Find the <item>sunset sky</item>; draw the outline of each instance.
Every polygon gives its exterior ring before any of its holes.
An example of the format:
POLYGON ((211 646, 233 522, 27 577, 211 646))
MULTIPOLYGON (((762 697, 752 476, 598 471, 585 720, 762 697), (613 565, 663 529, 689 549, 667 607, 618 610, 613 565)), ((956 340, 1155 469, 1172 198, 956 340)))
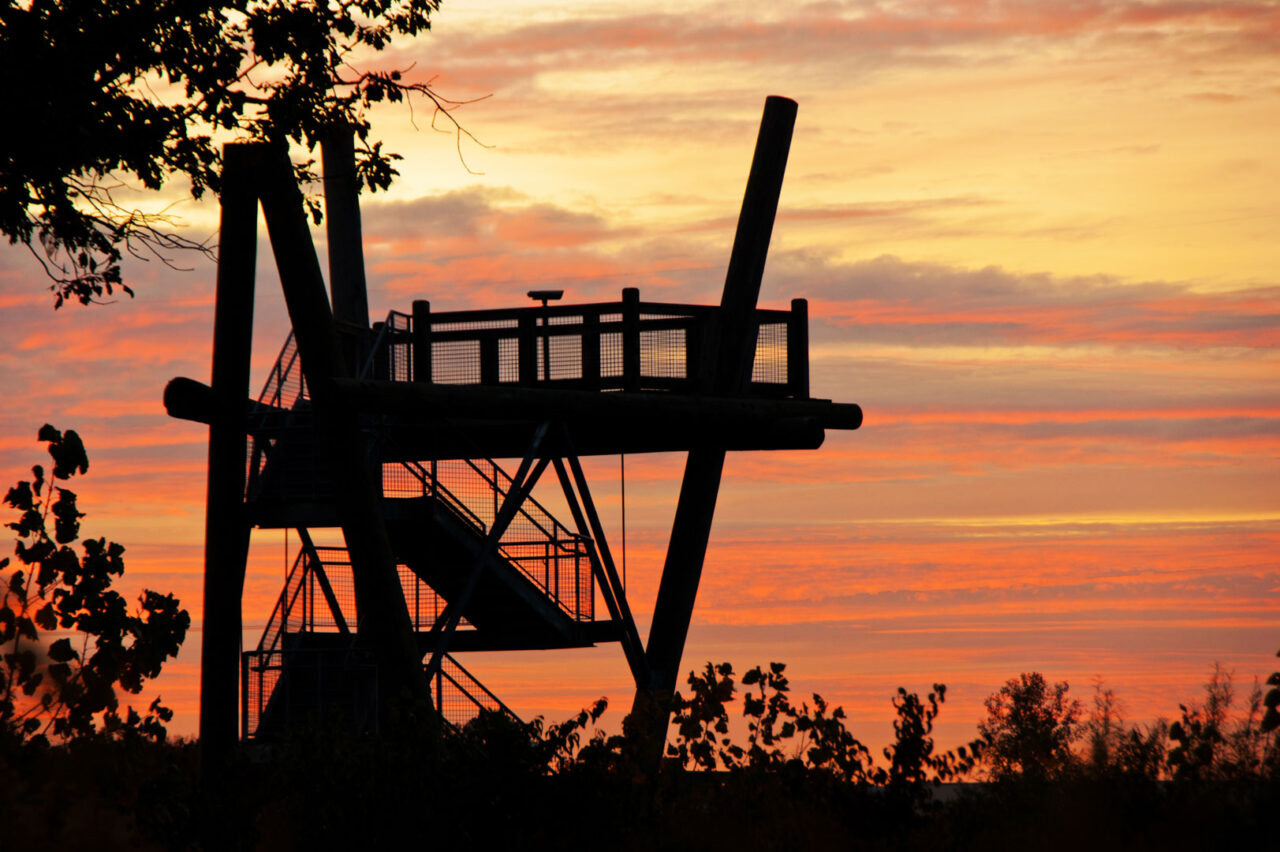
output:
MULTIPOLYGON (((429 33, 357 66, 399 67, 466 105, 455 114, 482 144, 432 131, 427 107, 389 106, 373 115, 375 133, 404 158, 392 192, 364 198, 365 247, 374 319, 427 297, 435 310, 527 304, 526 289, 563 287, 567 301, 612 300, 628 285, 652 301, 717 302, 764 98, 777 93, 800 103, 760 306, 810 300, 812 395, 863 406, 863 429, 830 435, 820 451, 730 455, 684 666, 786 662, 798 697, 816 691, 850 711, 852 731, 875 747, 889 741, 894 689, 949 685, 938 738, 947 747, 973 735, 983 698, 1019 672, 1037 670, 1087 701, 1095 676, 1118 692, 1130 721, 1147 722, 1195 699, 1215 660, 1235 671, 1240 688, 1275 669, 1280 630, 1280 7, 1275 2, 821 2, 771 5, 728 2, 560 2, 541 10, 529 3, 449 0, 429 33)), ((137 298, 55 311, 40 268, 21 247, 0 246, 1 470, 6 488, 46 458, 34 435, 43 422, 82 433, 92 466, 76 483, 87 533, 125 544, 129 596, 146 587, 176 592, 199 623, 207 430, 165 416, 160 394, 174 375, 209 380, 214 264, 198 256, 128 266, 137 298)), ((630 701, 631 677, 617 645, 587 651, 473 655, 462 661, 520 715, 561 718, 605 694, 613 727, 630 701)), ((627 587, 644 636, 683 465, 679 455, 627 457, 627 587)), ((256 533, 245 601, 247 647, 255 646, 285 570, 282 534, 256 533)), ((253 386, 259 388, 289 329, 266 240, 261 240, 253 386)), ((178 709, 172 732, 195 733, 200 630, 153 688, 178 709)), ((183 218, 185 235, 216 242, 217 204, 190 202, 178 183, 161 197, 136 195, 183 218)), ((605 519, 618 528, 618 459, 588 464, 605 519)))

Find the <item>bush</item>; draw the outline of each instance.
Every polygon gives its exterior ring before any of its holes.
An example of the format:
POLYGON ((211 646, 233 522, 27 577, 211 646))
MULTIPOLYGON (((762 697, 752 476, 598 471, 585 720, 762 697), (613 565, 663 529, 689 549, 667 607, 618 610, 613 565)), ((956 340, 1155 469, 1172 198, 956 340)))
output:
MULTIPOLYGON (((172 712, 155 699, 144 716, 129 706, 121 716, 117 687, 132 695, 142 692, 144 680, 158 676, 164 661, 177 654, 191 620, 173 596, 146 590, 132 615, 123 597, 111 589, 112 578, 124 574, 123 546, 101 538, 82 542, 83 553, 78 556, 71 546, 79 537, 81 517, 74 492, 46 481, 44 467, 38 464, 32 467, 33 480, 21 481, 7 492, 5 503, 20 512, 19 519, 6 525, 17 533, 15 554, 21 567, 0 579, 0 647, 6 648, 0 659, 0 736, 6 746, 47 743, 103 733, 127 737, 138 736, 163 741, 172 712), (46 643, 40 633, 64 634, 46 643)), ((88 470, 88 458, 79 435, 44 425, 38 433, 53 459, 52 479, 65 481, 88 470)), ((8 567, 11 559, 0 560, 0 570, 8 567)))

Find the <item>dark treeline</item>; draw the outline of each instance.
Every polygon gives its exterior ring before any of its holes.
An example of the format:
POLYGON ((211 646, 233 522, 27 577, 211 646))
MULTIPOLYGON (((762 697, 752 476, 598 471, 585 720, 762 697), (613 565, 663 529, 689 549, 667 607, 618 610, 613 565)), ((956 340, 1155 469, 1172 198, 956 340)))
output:
POLYGON ((604 700, 559 725, 483 713, 462 729, 439 734, 407 718, 396 736, 357 736, 319 726, 275 743, 246 745, 219 774, 220 782, 202 787, 199 744, 136 734, 78 736, 58 745, 7 738, 0 753, 0 784, 6 792, 4 835, 11 848, 180 849, 368 848, 417 836, 424 843, 528 849, 597 844, 616 849, 763 849, 856 848, 881 849, 1091 848, 1144 849, 1273 848, 1280 805, 1280 749, 1274 717, 1280 689, 1254 689, 1238 702, 1230 675, 1215 668, 1201 701, 1180 707, 1176 722, 1127 727, 1114 692, 1098 688, 1090 708, 1071 698, 1066 684, 1048 684, 1038 673, 1023 674, 992 695, 974 741, 950 752, 936 751, 931 731, 947 694, 941 684, 923 698, 901 689, 891 700, 896 710, 895 740, 874 753, 848 730, 845 714, 814 694, 809 702, 793 703, 782 663, 735 675, 729 664, 707 665, 674 700, 672 731, 661 766, 627 731, 612 736, 593 728, 607 707, 604 700), (734 713, 745 718, 746 740, 735 740, 730 723, 734 713))

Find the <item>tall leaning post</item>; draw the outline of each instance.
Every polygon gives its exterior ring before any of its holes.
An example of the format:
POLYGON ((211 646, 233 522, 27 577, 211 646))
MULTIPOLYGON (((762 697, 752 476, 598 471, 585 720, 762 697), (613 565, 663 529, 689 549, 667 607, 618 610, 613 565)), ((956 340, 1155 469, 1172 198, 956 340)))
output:
POLYGON ((369 310, 362 242, 362 228, 359 201, 359 186, 354 157, 354 128, 345 125, 330 129, 321 142, 325 200, 325 216, 330 292, 333 318, 340 335, 343 358, 351 375, 358 374, 361 343, 369 326, 369 310))
POLYGON ((238 740, 241 626, 241 602, 250 531, 243 509, 246 449, 245 400, 248 396, 255 282, 258 200, 254 186, 254 172, 263 152, 260 143, 232 143, 224 145, 211 381, 213 408, 210 420, 206 512, 204 590, 201 657, 200 737, 206 766, 228 755, 238 740))
MULTIPOLYGON (((718 396, 740 395, 750 381, 757 333, 755 313, 797 112, 796 101, 772 95, 766 101, 728 268, 717 323, 713 323, 704 345, 698 380, 703 391, 718 396)), ((725 454, 723 445, 691 449, 688 455, 646 649, 650 678, 648 684, 638 684, 632 711, 649 743, 655 766, 663 753, 670 701, 676 685, 710 535, 725 454)))
POLYGON ((395 707, 404 697, 429 707, 430 699, 385 522, 379 508, 381 469, 371 470, 355 410, 338 397, 337 381, 349 376, 329 301, 325 298, 323 278, 303 210, 301 193, 292 177, 287 153, 273 151, 258 180, 262 209, 313 410, 316 433, 329 470, 331 491, 350 558, 358 608, 357 633, 359 643, 373 650, 377 662, 379 715, 383 721, 395 718, 395 707))

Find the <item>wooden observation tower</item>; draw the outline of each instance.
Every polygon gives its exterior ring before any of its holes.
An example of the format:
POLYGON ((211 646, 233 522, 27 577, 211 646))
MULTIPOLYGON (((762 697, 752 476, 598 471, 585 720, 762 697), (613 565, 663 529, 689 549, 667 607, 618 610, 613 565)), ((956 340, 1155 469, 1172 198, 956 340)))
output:
POLYGON ((785 311, 756 307, 796 112, 795 102, 772 96, 767 102, 719 306, 649 303, 628 287, 616 303, 552 304, 558 293, 535 291, 536 307, 434 313, 426 300, 369 325, 351 134, 337 133, 323 145, 331 291, 326 287, 286 155, 260 144, 231 144, 225 148, 211 385, 175 378, 164 393, 170 415, 210 425, 200 731, 206 748, 229 747, 239 737, 265 737, 329 711, 366 730, 406 695, 434 707, 447 722, 501 704, 451 656, 471 651, 580 647, 619 642, 637 686, 635 709, 651 715, 655 734, 666 730, 665 702, 675 687, 708 541, 726 450, 817 449, 828 429, 858 429, 860 407, 809 398, 807 302, 796 298, 785 311), (689 453, 647 643, 641 640, 579 458, 586 455, 677 451, 689 453), (296 529, 301 546, 262 640, 255 650, 241 652, 241 599, 252 528, 296 529), (249 377, 258 203, 262 208, 293 330, 261 394, 250 396, 249 377), (555 519, 531 494, 544 477, 561 488, 571 517, 555 519), (345 547, 318 546, 312 532, 340 528, 345 547), (521 459, 513 474, 503 471, 492 458, 521 459))

